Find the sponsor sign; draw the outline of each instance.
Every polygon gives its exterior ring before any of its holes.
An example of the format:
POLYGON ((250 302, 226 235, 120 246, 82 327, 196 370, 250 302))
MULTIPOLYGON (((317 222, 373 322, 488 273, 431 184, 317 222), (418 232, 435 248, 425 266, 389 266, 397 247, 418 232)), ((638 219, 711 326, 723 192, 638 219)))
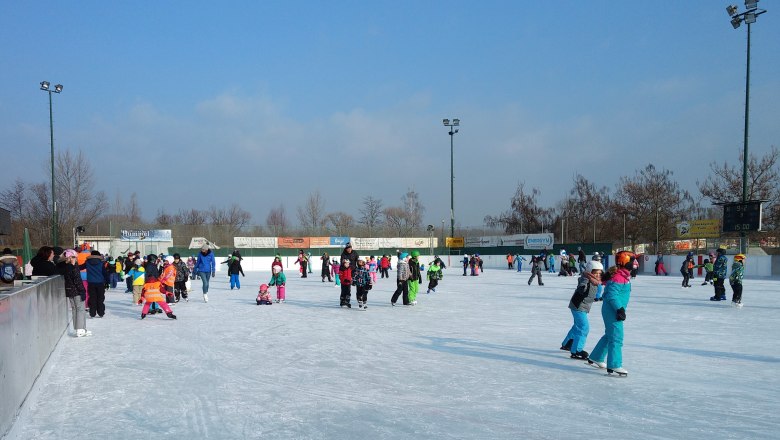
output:
POLYGON ((310 241, 309 237, 278 237, 278 248, 296 248, 301 249, 310 247, 310 241))
POLYGON ((331 247, 330 238, 331 237, 310 237, 309 239, 310 243, 309 243, 312 248, 327 248, 331 247))
POLYGON ((683 221, 676 224, 677 234, 677 238, 716 238, 720 237, 720 222, 716 219, 708 219, 704 220, 683 221))
POLYGON ((234 248, 277 248, 277 237, 234 237, 234 248))
POLYGON ((493 247, 498 246, 498 236, 483 236, 481 237, 469 237, 465 238, 465 247, 493 247))
POLYGON ((346 244, 350 242, 350 237, 339 237, 331 236, 330 238, 329 236, 330 245, 336 247, 342 247, 342 248, 346 246, 346 244))
POLYGON ((499 246, 510 246, 521 247, 525 246, 525 241, 527 234, 516 234, 507 236, 499 237, 499 246))
POLYGON ((395 248, 400 250, 403 246, 403 238, 379 238, 379 248, 395 248))
POLYGON ((354 250, 379 250, 379 238, 358 238, 352 237, 350 242, 354 250))
POLYGON ((220 247, 203 237, 192 237, 190 242, 189 249, 200 249, 204 245, 209 245, 213 249, 220 249, 220 247))
POLYGON ((463 248, 465 245, 465 241, 463 237, 446 237, 445 242, 446 247, 451 248, 463 248))
POLYGON ((541 234, 527 234, 525 241, 525 249, 537 249, 552 248, 554 243, 554 233, 543 233, 541 234))
POLYGON ((427 238, 403 238, 403 248, 429 248, 431 240, 427 238))
POLYGON ((172 233, 170 229, 166 230, 135 229, 134 229, 122 229, 120 232, 120 241, 144 241, 153 242, 172 241, 172 233))

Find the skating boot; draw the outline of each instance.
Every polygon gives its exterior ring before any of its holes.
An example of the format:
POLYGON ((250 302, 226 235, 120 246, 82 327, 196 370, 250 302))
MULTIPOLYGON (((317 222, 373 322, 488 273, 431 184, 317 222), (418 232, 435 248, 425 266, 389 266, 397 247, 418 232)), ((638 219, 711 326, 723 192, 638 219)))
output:
POLYGON ((613 369, 607 369, 607 372, 609 375, 616 374, 621 377, 626 377, 628 373, 624 368, 620 367, 613 369))
POLYGON ((367 310, 367 304, 365 301, 363 304, 363 309, 364 311, 367 310))
POLYGON ((208 303, 208 296, 207 294, 203 294, 203 298, 205 303, 208 303))
POLYGON ((141 315, 141 319, 143 319, 148 315, 143 313, 142 313, 141 315))
POLYGON ((560 350, 565 351, 570 351, 573 341, 574 340, 570 339, 566 342, 566 344, 560 347, 560 350))
POLYGON ((579 351, 579 352, 571 354, 570 356, 571 358, 576 359, 587 360, 589 355, 590 354, 586 351, 579 351))
POLYGON ((351 309, 351 303, 347 302, 346 304, 345 302, 346 307, 351 309))
POLYGON ((710 301, 720 301, 720 297, 716 296, 712 296, 710 299, 710 301))
POLYGON ((605 369, 606 367, 606 363, 604 362, 599 362, 588 358, 587 360, 587 364, 593 367, 601 369, 605 369))
POLYGON ((361 301, 358 301, 358 307, 359 309, 363 309, 363 305, 361 301))
POLYGON ((167 312, 169 313, 166 313, 167 317, 171 318, 169 319, 175 319, 173 320, 177 319, 176 315, 171 312, 167 312))

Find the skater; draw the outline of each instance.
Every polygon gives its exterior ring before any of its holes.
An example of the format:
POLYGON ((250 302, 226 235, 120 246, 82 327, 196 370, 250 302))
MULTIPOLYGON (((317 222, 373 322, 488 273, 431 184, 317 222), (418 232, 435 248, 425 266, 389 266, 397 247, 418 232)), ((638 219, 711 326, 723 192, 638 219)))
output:
POLYGON ((232 256, 232 260, 228 265, 228 273, 230 277, 230 287, 232 291, 235 288, 239 290, 241 289, 239 275, 245 276, 241 263, 240 258, 232 256))
POLYGON ((100 252, 95 250, 87 257, 82 267, 86 269, 87 277, 87 295, 89 312, 91 319, 98 315, 101 319, 105 313, 105 283, 106 275, 103 257, 100 252))
POLYGON ((302 250, 300 250, 298 255, 298 259, 296 260, 294 264, 299 264, 300 266, 299 270, 301 274, 301 278, 307 278, 307 270, 308 260, 306 256, 302 250))
POLYGON ((598 288, 601 284, 601 275, 603 271, 603 265, 598 261, 591 261, 582 272, 578 280, 578 285, 572 297, 568 306, 571 311, 574 321, 573 325, 564 339, 562 345, 561 350, 570 350, 570 358, 587 360, 589 353, 584 348, 589 331, 588 313, 595 298, 598 288))
MULTIPOLYGON (((600 283, 597 287, 597 291, 596 296, 593 300, 597 302, 602 300, 602 296, 604 288, 604 287, 603 283, 600 283)), ((600 253, 599 252, 595 252, 591 260, 593 262, 599 262, 602 266, 603 267, 602 257, 600 253)), ((602 270, 602 275, 603 273, 603 269, 602 270)))
POLYGON ((135 265, 134 263, 135 257, 132 252, 128 252, 127 256, 124 260, 123 265, 123 270, 126 276, 125 280, 126 284, 126 289, 125 293, 129 293, 133 292, 133 279, 129 276, 130 272, 134 269, 135 265))
POLYGON ((730 284, 733 291, 732 300, 732 305, 736 307, 742 307, 742 302, 741 302, 743 286, 742 283, 744 272, 744 261, 746 257, 744 254, 739 254, 733 257, 732 272, 729 277, 730 284))
POLYGON ((182 297, 188 302, 188 294, 186 284, 190 274, 188 266, 181 258, 180 254, 176 253, 173 255, 174 259, 174 265, 176 269, 176 276, 174 286, 175 300, 178 304, 182 297))
POLYGON ((164 258, 164 263, 162 274, 160 278, 161 288, 162 293, 165 295, 166 303, 175 303, 175 294, 174 294, 176 275, 177 277, 176 269, 173 263, 174 259, 171 255, 164 258))
POLYGON ((510 253, 508 254, 507 254, 506 258, 508 266, 508 270, 512 270, 514 268, 513 266, 514 258, 512 254, 510 253))
POLYGON ((587 263, 587 258, 584 251, 580 248, 578 252, 577 262, 579 270, 581 274, 585 272, 588 261, 587 263))
POLYGON ((194 270, 198 275, 202 282, 202 290, 204 302, 208 302, 209 281, 211 277, 215 277, 216 268, 214 255, 208 245, 204 244, 201 248, 201 251, 198 255, 194 270))
POLYGON ((283 272, 283 265, 281 260, 281 256, 277 253, 272 263, 271 268, 272 272, 274 267, 279 267, 280 272, 283 272))
POLYGON ((386 255, 383 255, 379 263, 381 278, 389 278, 389 275, 388 271, 390 266, 390 257, 386 255))
POLYGON ((269 290, 268 284, 261 284, 259 288, 259 292, 256 299, 256 305, 272 305, 271 296, 269 290))
POLYGON ((705 277, 704 282, 701 283, 702 286, 709 284, 713 284, 712 280, 714 275, 714 271, 713 270, 714 266, 710 259, 704 259, 703 264, 697 265, 693 268, 703 268, 705 271, 705 277))
POLYGON ((83 337, 93 335, 91 331, 86 330, 86 316, 84 302, 85 302, 86 294, 77 265, 77 253, 71 249, 67 249, 63 253, 59 261, 56 266, 57 274, 62 275, 64 280, 65 293, 72 312, 72 322, 76 337, 83 337))
POLYGON ((518 254, 517 254, 515 258, 515 260, 517 268, 517 272, 521 272, 522 268, 522 265, 524 261, 527 261, 524 257, 518 254))
POLYGON ((141 319, 145 318, 149 312, 150 307, 153 303, 162 308, 170 319, 177 319, 176 315, 173 314, 172 311, 165 301, 165 296, 161 291, 161 285, 158 279, 154 276, 148 276, 143 288, 142 298, 145 302, 141 314, 141 319))
POLYGON ((368 291, 372 289, 373 285, 370 273, 366 266, 365 260, 358 260, 358 268, 354 278, 356 289, 356 294, 359 310, 367 310, 367 297, 368 291))
POLYGON ((469 266, 470 262, 470 259, 468 255, 466 253, 462 261, 463 267, 463 276, 467 276, 467 270, 469 266))
POLYGON ((691 280, 694 279, 694 273, 693 269, 695 264, 694 262, 695 256, 693 252, 688 252, 687 257, 691 259, 691 264, 689 267, 689 277, 691 280))
POLYGON ((133 264, 133 268, 127 273, 128 277, 131 281, 133 297, 133 305, 141 304, 141 296, 145 282, 145 269, 142 261, 139 257, 133 264))
MULTIPOLYGON (((408 254, 404 252, 405 253, 400 253, 397 268, 397 288, 391 299, 391 305, 395 306, 399 296, 402 296, 403 305, 409 305, 409 291, 408 287, 409 273, 409 265, 406 260, 408 254)), ((465 275, 465 266, 464 264, 464 277, 465 275)), ((464 258, 468 263, 468 258, 464 258)))
POLYGON ((477 276, 478 264, 476 256, 476 254, 469 259, 469 265, 471 273, 469 274, 472 276, 477 276))
POLYGON ((546 270, 548 267, 548 273, 556 273, 555 266, 555 257, 552 253, 547 257, 543 257, 541 258, 546 258, 545 262, 545 266, 546 270))
POLYGON ((351 263, 349 259, 344 259, 341 264, 339 276, 341 284, 340 307, 344 307, 351 308, 351 285, 353 280, 351 263))
POLYGON ((691 269, 693 265, 693 261, 691 256, 689 254, 683 262, 681 266, 680 271, 683 277, 682 286, 684 288, 689 288, 690 286, 689 281, 691 269))
POLYGON ((282 270, 278 266, 274 266, 272 270, 272 277, 267 286, 276 286, 277 296, 276 303, 284 303, 286 298, 286 276, 282 270))
POLYGON ((416 298, 419 291, 419 287, 422 281, 420 264, 418 260, 420 253, 418 250, 412 250, 411 257, 408 263, 409 268, 408 291, 409 304, 415 306, 417 303, 416 298))
POLYGON ((620 251, 615 256, 615 264, 606 275, 606 285, 603 303, 601 310, 605 328, 605 333, 600 339, 591 353, 587 361, 590 365, 599 368, 607 368, 608 373, 616 373, 621 376, 626 376, 628 372, 623 368, 622 351, 624 331, 624 322, 626 318, 626 310, 630 297, 631 290, 630 273, 635 257, 632 252, 620 251))
POLYGON ((336 259, 335 258, 332 260, 331 267, 331 271, 335 281, 335 286, 340 286, 340 265, 336 259))
POLYGON ((655 262, 655 272, 656 276, 660 275, 663 272, 664 276, 668 276, 668 272, 666 270, 664 265, 663 256, 661 252, 658 252, 656 261, 655 262))
POLYGON ((376 283, 377 281, 378 262, 374 256, 372 255, 369 260, 367 264, 368 271, 370 275, 372 283, 372 285, 376 283))
POLYGON ((311 260, 312 255, 311 252, 307 252, 306 255, 307 264, 308 272, 309 274, 313 273, 312 270, 312 263, 311 265, 312 258, 311 260))
POLYGON ((542 261, 544 257, 539 257, 533 256, 531 262, 531 276, 528 281, 529 287, 535 276, 537 278, 537 282, 539 286, 543 286, 541 269, 542 261))
POLYGON ((436 293, 436 288, 439 282, 443 277, 443 273, 441 268, 439 264, 440 259, 435 259, 429 266, 426 276, 429 282, 426 294, 430 294, 432 292, 436 293))
POLYGON ((724 284, 727 274, 727 270, 728 260, 725 254, 726 249, 724 245, 721 245, 717 250, 717 258, 713 266, 714 278, 713 277, 715 295, 709 299, 712 301, 719 301, 726 300, 726 293, 724 284))
POLYGON ((321 269, 321 273, 322 283, 324 283, 326 278, 328 279, 328 282, 332 282, 331 273, 331 265, 330 258, 327 252, 324 252, 320 258, 322 263, 321 269))
POLYGON ((483 260, 480 256, 479 254, 476 254, 478 269, 477 275, 483 272, 483 260))

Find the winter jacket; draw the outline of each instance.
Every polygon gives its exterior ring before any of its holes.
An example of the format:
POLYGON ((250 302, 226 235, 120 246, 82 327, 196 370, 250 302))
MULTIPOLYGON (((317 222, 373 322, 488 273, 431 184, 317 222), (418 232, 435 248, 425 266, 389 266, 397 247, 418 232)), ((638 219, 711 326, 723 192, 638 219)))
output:
POLYGON ((91 255, 86 258, 84 265, 86 269, 87 277, 86 279, 88 283, 95 284, 104 284, 107 277, 106 276, 103 257, 98 255, 91 255))
POLYGON ((165 297, 161 290, 161 284, 158 280, 154 282, 148 282, 144 283, 143 288, 142 295, 146 302, 150 303, 153 302, 165 302, 165 297))
POLYGON ((189 276, 189 269, 186 264, 183 260, 179 260, 179 262, 173 264, 176 269, 176 276, 175 281, 177 282, 186 281, 189 276))
POLYGON ((274 285, 278 286, 285 285, 286 283, 286 275, 282 272, 278 273, 280 274, 273 275, 271 279, 268 283, 269 286, 274 286, 274 285))
POLYGON ((409 281, 415 281, 422 282, 422 280, 419 261, 415 258, 411 258, 409 261, 409 281))
POLYGON ((378 264, 376 260, 372 260, 374 261, 370 261, 367 263, 368 271, 371 273, 376 273, 377 271, 378 264))
POLYGON ((78 267, 61 260, 56 266, 57 273, 63 276, 64 280, 66 298, 81 296, 82 300, 86 298, 86 293, 80 274, 78 267))
POLYGON ((177 277, 176 267, 172 264, 168 264, 167 266, 164 266, 162 275, 160 278, 160 283, 170 287, 173 287, 177 277))
POLYGON ((386 269, 390 267, 390 262, 389 258, 385 257, 381 257, 383 258, 380 261, 380 266, 382 269, 386 269))
POLYGON ((573 310, 589 313, 591 306, 595 299, 598 291, 598 284, 595 277, 587 272, 579 277, 577 288, 572 296, 568 307, 573 310))
POLYGON ((397 271, 397 281, 405 281, 409 280, 410 276, 410 271, 409 264, 403 260, 399 260, 397 271))
POLYGON ((371 280, 369 271, 364 267, 358 269, 355 278, 355 285, 358 287, 366 287, 371 285, 371 280))
POLYGON ((443 273, 440 266, 435 265, 430 265, 426 273, 426 276, 428 280, 441 280, 443 277, 443 273))
POLYGON ((37 255, 31 259, 29 263, 33 266, 32 276, 49 276, 56 275, 57 271, 54 263, 44 258, 42 258, 37 255))
POLYGON ((128 276, 132 277, 132 286, 143 286, 145 283, 145 269, 142 267, 135 267, 128 272, 128 276))
POLYGON ((240 260, 238 258, 234 258, 228 265, 228 274, 231 275, 236 275, 240 274, 244 277, 244 273, 241 264, 240 260))
POLYGON ((215 274, 216 268, 214 254, 210 248, 206 253, 200 252, 198 255, 194 270, 196 273, 203 272, 211 274, 215 274))
POLYGON ((348 286, 352 284, 352 268, 351 266, 349 267, 340 267, 339 278, 342 285, 346 285, 348 286))
POLYGON ((741 285, 743 280, 744 272, 744 264, 736 261, 732 265, 732 272, 729 278, 729 283, 732 285, 741 285))
POLYGON ((725 279, 727 275, 727 271, 728 259, 726 255, 720 254, 715 262, 713 269, 715 277, 719 279, 725 279))
POLYGON ((343 262, 344 260, 348 260, 350 261, 350 265, 353 269, 357 267, 357 261, 359 258, 358 254, 354 249, 349 253, 347 253, 345 249, 342 253, 340 259, 342 271, 344 267, 343 262))

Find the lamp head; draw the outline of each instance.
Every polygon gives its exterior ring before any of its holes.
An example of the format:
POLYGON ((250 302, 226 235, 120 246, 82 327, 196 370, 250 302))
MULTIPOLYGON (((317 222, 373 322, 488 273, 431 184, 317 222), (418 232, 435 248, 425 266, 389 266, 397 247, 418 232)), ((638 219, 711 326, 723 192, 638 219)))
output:
POLYGON ((448 120, 450 119, 445 119, 447 118, 443 119, 443 124, 444 126, 448 126, 450 121, 448 120))
POLYGON ((459 122, 460 122, 458 118, 454 118, 456 119, 453 119, 453 126, 459 126, 459 122))
POLYGON ((732 17, 737 14, 738 10, 737 6, 735 5, 730 5, 728 6, 727 6, 726 10, 730 17, 731 15, 732 17))
POLYGON ((41 90, 48 91, 50 84, 48 81, 42 81, 40 84, 41 87, 40 88, 41 90))
POLYGON ((63 87, 61 84, 56 84, 55 87, 54 92, 56 93, 60 93, 62 91, 63 87))
POLYGON ((758 0, 745 0, 745 6, 747 10, 757 9, 757 6, 758 0))
POLYGON ((731 19, 731 23, 734 29, 736 29, 739 27, 740 27, 742 21, 740 17, 734 17, 731 19))

